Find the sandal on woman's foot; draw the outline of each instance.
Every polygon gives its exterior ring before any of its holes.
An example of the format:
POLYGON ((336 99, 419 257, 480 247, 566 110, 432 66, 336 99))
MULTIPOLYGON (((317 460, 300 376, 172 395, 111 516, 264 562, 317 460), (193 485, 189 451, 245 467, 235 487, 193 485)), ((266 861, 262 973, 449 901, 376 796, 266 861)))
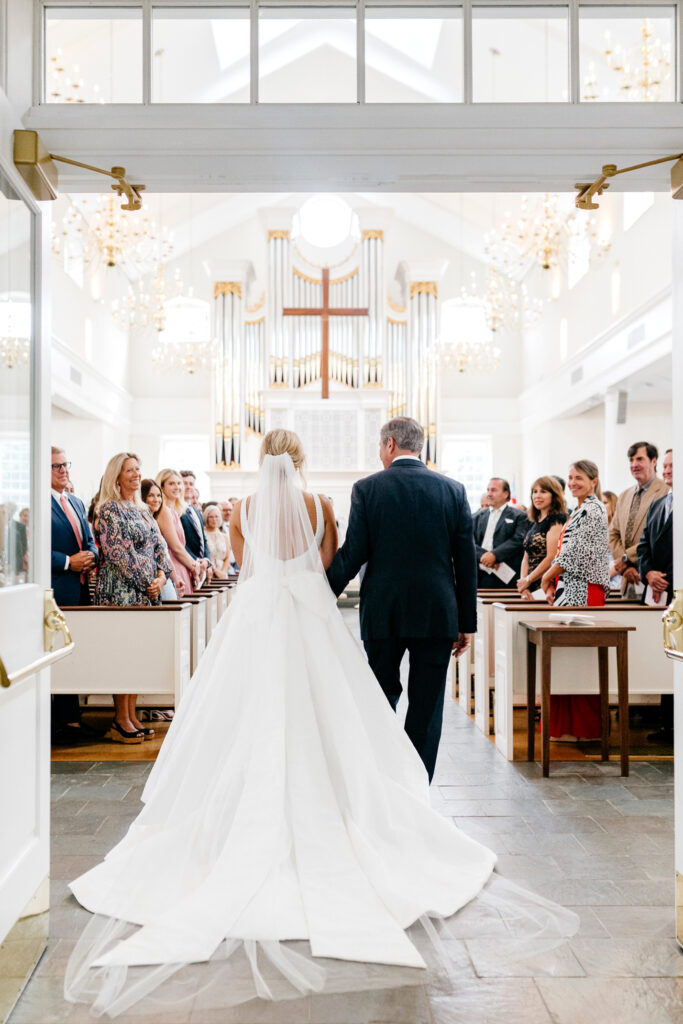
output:
POLYGON ((143 735, 143 740, 148 740, 153 739, 156 731, 152 728, 146 728, 141 726, 138 731, 143 735))
POLYGON ((142 731, 125 731, 118 722, 113 721, 111 727, 105 735, 105 738, 115 742, 119 742, 127 744, 133 744, 140 743, 144 740, 144 735, 142 731))

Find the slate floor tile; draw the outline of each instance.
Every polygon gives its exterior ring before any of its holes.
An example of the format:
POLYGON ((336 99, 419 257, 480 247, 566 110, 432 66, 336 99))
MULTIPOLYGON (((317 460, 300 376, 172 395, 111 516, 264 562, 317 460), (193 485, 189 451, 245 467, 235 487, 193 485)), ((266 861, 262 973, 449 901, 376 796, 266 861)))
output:
POLYGON ((463 982, 456 993, 448 997, 430 997, 430 1006, 434 1024, 520 1024, 550 1024, 551 1018, 540 994, 533 980, 521 978, 511 979, 493 979, 487 978, 463 982))
POLYGON ((587 977, 574 979, 554 978, 536 978, 535 982, 555 1024, 677 1024, 676 1018, 672 1017, 644 979, 620 979, 617 984, 607 985, 604 978, 587 977))

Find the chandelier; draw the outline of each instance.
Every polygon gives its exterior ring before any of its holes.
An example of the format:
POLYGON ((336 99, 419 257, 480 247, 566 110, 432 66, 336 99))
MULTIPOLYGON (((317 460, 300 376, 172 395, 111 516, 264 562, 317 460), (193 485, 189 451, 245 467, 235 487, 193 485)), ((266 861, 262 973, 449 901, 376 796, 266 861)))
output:
POLYGON ((169 300, 165 305, 166 315, 166 327, 158 333, 158 343, 152 351, 152 363, 158 372, 184 372, 191 375, 199 370, 208 368, 213 357, 214 347, 211 341, 209 304, 203 300, 194 298, 190 289, 188 295, 179 295, 169 300))
POLYGON ((548 270, 575 258, 582 239, 588 244, 590 263, 599 263, 606 257, 611 245, 609 239, 599 234, 596 217, 579 218, 575 209, 563 213, 560 207, 560 195, 545 193, 540 205, 533 209, 528 196, 522 197, 519 217, 513 222, 511 215, 507 213, 499 232, 492 231, 485 238, 485 256, 504 275, 524 274, 535 263, 543 270, 548 270))
POLYGON ((31 310, 30 302, 24 295, 11 293, 2 297, 0 301, 0 364, 8 369, 28 365, 30 358, 31 310))
POLYGON ((611 49, 610 34, 606 32, 606 47, 604 54, 609 68, 619 76, 620 82, 619 88, 625 100, 644 102, 656 102, 662 100, 662 86, 670 80, 671 71, 670 46, 655 36, 651 20, 644 17, 639 33, 641 38, 638 48, 625 50, 621 45, 611 49))
POLYGON ((146 330, 150 328, 158 332, 164 331, 166 323, 166 305, 169 299, 182 293, 183 285, 179 269, 176 269, 172 282, 169 284, 166 277, 166 268, 163 262, 159 261, 154 270, 151 280, 149 291, 146 292, 142 276, 138 280, 137 287, 130 283, 126 297, 112 301, 112 315, 115 322, 124 331, 146 330))
POLYGON ((133 212, 122 212, 117 203, 117 196, 113 193, 98 196, 97 204, 90 217, 87 199, 82 204, 82 209, 70 204, 59 229, 53 227, 52 248, 54 254, 66 258, 80 258, 84 264, 95 264, 101 261, 108 267, 119 267, 132 277, 154 265, 156 261, 167 262, 171 258, 174 248, 172 235, 166 228, 160 229, 145 209, 133 212))
POLYGON ((492 335, 487 328, 484 309, 481 303, 468 299, 457 299, 444 303, 441 309, 441 332, 435 348, 435 354, 438 365, 443 369, 454 368, 460 373, 471 371, 491 373, 498 369, 502 350, 492 344, 492 335))
POLYGON ((539 299, 531 299, 524 284, 520 285, 511 274, 503 271, 493 262, 486 267, 483 290, 479 290, 476 272, 472 272, 469 286, 463 286, 461 296, 462 302, 480 306, 483 312, 484 321, 488 330, 492 333, 512 332, 533 327, 542 318, 543 302, 539 299))
POLYGON ((56 54, 49 58, 47 72, 46 92, 49 103, 104 103, 104 98, 101 94, 99 85, 94 84, 92 88, 92 95, 86 98, 86 88, 83 80, 80 76, 79 65, 73 65, 71 73, 72 77, 68 77, 64 65, 62 49, 57 49, 56 54))

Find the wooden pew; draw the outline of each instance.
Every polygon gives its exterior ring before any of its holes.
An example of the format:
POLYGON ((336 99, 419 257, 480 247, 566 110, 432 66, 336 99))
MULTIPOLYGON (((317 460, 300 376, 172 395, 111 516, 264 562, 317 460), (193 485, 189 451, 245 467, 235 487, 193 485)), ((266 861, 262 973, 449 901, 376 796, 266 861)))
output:
POLYGON ((199 593, 195 593, 174 601, 164 602, 166 604, 189 604, 191 609, 191 675, 195 672, 206 646, 207 638, 206 622, 208 597, 199 593))
MULTIPOLYGON (((493 607, 494 678, 494 726, 496 746, 508 760, 513 760, 513 708, 526 705, 526 632, 518 622, 536 617, 547 619, 549 612, 568 612, 566 608, 549 609, 547 605, 537 602, 496 602, 493 607)), ((633 603, 611 601, 604 606, 572 609, 579 613, 593 616, 598 621, 600 616, 637 628, 629 637, 629 687, 631 702, 673 692, 673 664, 661 655, 661 609, 633 603)), ((597 658, 593 650, 564 649, 552 652, 552 694, 597 693, 597 658)), ((616 702, 616 657, 612 650, 609 656, 609 685, 611 701, 616 702)))
POLYGON ((54 665, 51 674, 51 694, 71 693, 109 697, 114 693, 137 693, 152 696, 155 703, 165 705, 178 704, 191 676, 191 647, 192 609, 190 603, 178 602, 151 607, 141 606, 118 608, 107 606, 66 606, 62 608, 75 643, 75 649, 70 657, 54 665))
POLYGON ((490 693, 494 688, 495 666, 493 632, 493 606, 502 601, 529 609, 535 606, 544 608, 547 614, 549 607, 546 602, 523 601, 519 594, 506 593, 495 592, 477 593, 477 632, 474 638, 472 659, 474 668, 474 709, 475 723, 487 736, 490 732, 490 693))

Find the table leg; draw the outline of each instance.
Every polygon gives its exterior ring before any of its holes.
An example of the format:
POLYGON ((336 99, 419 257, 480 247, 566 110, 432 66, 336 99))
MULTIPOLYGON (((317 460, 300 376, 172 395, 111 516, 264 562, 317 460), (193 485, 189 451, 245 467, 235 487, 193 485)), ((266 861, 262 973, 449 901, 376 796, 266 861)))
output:
POLYGON ((542 689, 541 698, 542 732, 542 769, 544 778, 549 776, 550 713, 551 665, 551 658, 552 648, 546 638, 542 635, 541 640, 541 685, 542 689))
POLYGON ((618 638, 617 654, 618 698, 620 730, 621 776, 629 776, 629 746, 630 742, 629 723, 629 695, 628 672, 628 633, 618 638))
POLYGON ((605 647, 598 647, 599 684, 601 713, 601 734, 602 756, 602 761, 608 761, 609 757, 609 714, 608 663, 609 649, 605 647))
POLYGON ((527 696, 528 718, 527 726, 528 730, 528 750, 527 761, 534 761, 535 757, 535 718, 536 696, 536 645, 529 640, 527 644, 527 696))

